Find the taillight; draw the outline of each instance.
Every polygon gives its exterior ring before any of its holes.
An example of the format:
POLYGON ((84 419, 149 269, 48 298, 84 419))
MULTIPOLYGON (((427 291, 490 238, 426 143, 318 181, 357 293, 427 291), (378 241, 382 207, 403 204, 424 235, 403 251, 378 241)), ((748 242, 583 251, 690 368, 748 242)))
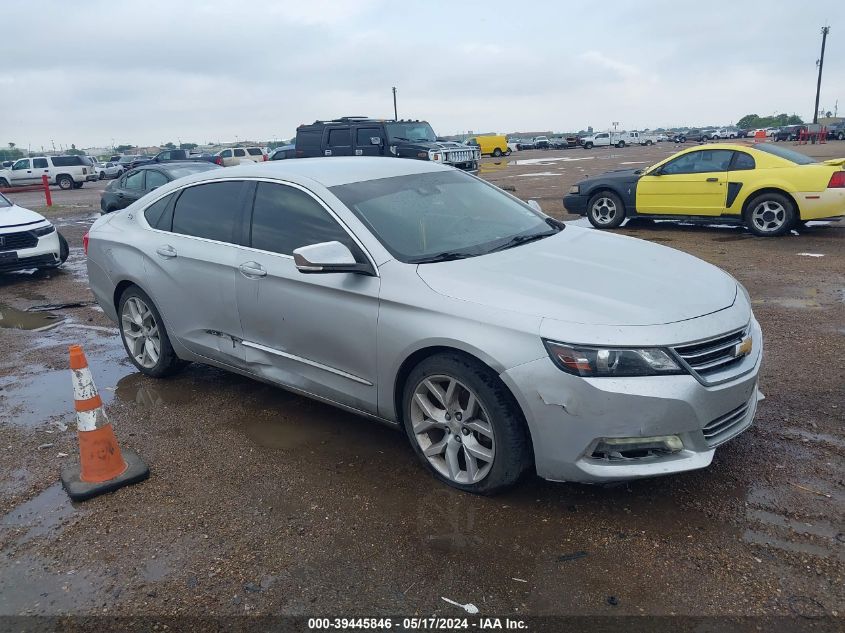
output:
POLYGON ((217 156, 216 158, 215 156, 214 163, 221 166, 222 166, 223 162, 221 157, 217 156))
POLYGON ((266 161, 269 159, 269 158, 267 154, 263 154, 263 159, 261 160, 266 161))
POLYGON ((87 231, 83 236, 83 245, 84 253, 87 257, 88 252, 89 242, 89 234, 87 231))
POLYGON ((845 188, 845 171, 838 171, 833 173, 828 184, 827 188, 845 188))

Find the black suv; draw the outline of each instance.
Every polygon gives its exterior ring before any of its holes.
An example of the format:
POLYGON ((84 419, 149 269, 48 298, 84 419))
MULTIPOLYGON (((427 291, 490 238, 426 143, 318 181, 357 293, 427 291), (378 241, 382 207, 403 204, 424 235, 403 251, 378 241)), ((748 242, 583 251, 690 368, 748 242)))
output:
POLYGON ((329 156, 389 156, 433 161, 473 172, 477 171, 480 158, 480 149, 453 142, 439 141, 428 122, 415 120, 383 120, 364 117, 344 117, 329 121, 316 121, 312 124, 299 126, 296 131, 295 154, 297 158, 329 156))

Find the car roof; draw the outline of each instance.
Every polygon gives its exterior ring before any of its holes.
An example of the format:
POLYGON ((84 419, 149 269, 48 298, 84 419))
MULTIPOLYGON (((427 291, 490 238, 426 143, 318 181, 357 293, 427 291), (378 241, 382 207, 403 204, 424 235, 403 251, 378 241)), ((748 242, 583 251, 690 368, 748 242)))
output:
POLYGON ((225 171, 213 170, 188 177, 195 182, 209 179, 242 177, 249 178, 269 177, 284 180, 318 183, 327 187, 391 177, 450 170, 454 169, 433 162, 409 159, 399 159, 391 157, 317 157, 246 164, 225 168, 225 171))

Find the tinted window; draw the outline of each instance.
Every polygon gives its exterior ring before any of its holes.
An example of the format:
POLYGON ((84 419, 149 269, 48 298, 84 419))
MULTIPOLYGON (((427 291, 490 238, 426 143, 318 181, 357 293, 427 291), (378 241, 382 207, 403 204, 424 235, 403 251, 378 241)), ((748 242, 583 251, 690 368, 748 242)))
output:
POLYGON ((228 150, 224 150, 221 154, 221 157, 232 157, 232 151, 227 149, 228 150))
POLYGON ((235 181, 199 185, 185 189, 176 201, 172 228, 173 232, 225 242, 231 242, 234 228, 239 209, 239 201, 242 183, 235 181))
POLYGON ((321 139, 321 133, 317 130, 312 130, 308 131, 298 131, 296 138, 296 145, 301 148, 316 149, 320 149, 321 139))
POLYGON ((131 173, 124 178, 123 185, 124 189, 141 190, 144 186, 144 171, 138 171, 131 173))
POLYGON ((247 151, 250 155, 254 156, 258 156, 262 155, 262 151, 258 148, 248 148, 247 151))
POLYGON ((337 128, 329 130, 328 145, 334 147, 342 147, 351 146, 351 133, 349 128, 337 128))
POLYGON ((752 156, 743 152, 735 152, 733 163, 731 167, 732 170, 753 170, 756 166, 755 162, 752 156))
POLYGON ((37 159, 33 159, 33 167, 36 168, 48 168, 48 162, 46 158, 35 158, 37 159))
POLYGON ((358 128, 356 132, 356 144, 359 146, 367 146, 371 145, 371 138, 377 137, 381 139, 381 132, 379 128, 358 128))
POLYGON ((169 182, 166 176, 162 173, 158 171, 154 170, 147 171, 146 184, 146 189, 151 190, 156 187, 159 187, 169 182))
POLYGON ((298 189, 282 185, 260 182, 257 187, 252 220, 252 246, 259 249, 288 255, 292 255, 294 249, 304 246, 329 241, 337 241, 343 243, 355 253, 359 251, 358 247, 346 232, 314 198, 298 189))
POLYGON ((52 158, 53 165, 57 167, 75 166, 83 164, 81 158, 77 156, 57 156, 52 158))
POLYGON ((661 173, 669 175, 675 174, 704 173, 723 171, 727 171, 733 152, 730 150, 701 150, 685 154, 669 162, 660 169, 661 173))
POLYGON ((161 160, 170 160, 171 156, 171 154, 168 150, 167 152, 163 152, 158 155, 158 159, 161 160))
POLYGON ((246 155, 245 151, 242 149, 235 149, 234 152, 234 156, 237 157, 245 157, 246 155))
POLYGON ((172 195, 165 197, 149 206, 144 212, 145 218, 151 227, 162 230, 170 231, 170 214, 166 214, 167 208, 172 198, 172 195))
POLYGON ((763 151, 800 165, 813 164, 815 160, 805 155, 793 150, 785 148, 779 145, 774 145, 769 143, 765 143, 754 146, 756 150, 763 151))

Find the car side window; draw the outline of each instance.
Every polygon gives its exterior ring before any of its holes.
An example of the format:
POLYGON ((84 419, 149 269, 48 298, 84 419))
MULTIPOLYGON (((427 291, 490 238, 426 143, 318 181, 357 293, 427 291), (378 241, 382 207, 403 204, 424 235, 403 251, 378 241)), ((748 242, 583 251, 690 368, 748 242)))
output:
POLYGON ((44 169, 48 168, 48 162, 46 158, 35 158, 37 159, 33 159, 33 168, 44 168, 44 169))
POLYGON ((366 261, 355 242, 343 227, 310 195, 298 189, 289 186, 271 183, 259 182, 254 200, 251 231, 251 247, 259 249, 291 256, 296 248, 313 244, 331 241, 337 241, 347 246, 361 263, 366 261))
POLYGON ((245 150, 241 149, 235 149, 234 152, 234 156, 237 157, 244 157, 247 155, 246 154, 245 150))
POLYGON ((337 128, 329 130, 328 141, 328 145, 331 147, 347 147, 351 146, 351 133, 349 128, 337 128))
POLYGON ((22 159, 15 162, 11 170, 21 170, 30 168, 30 163, 29 159, 22 159))
POLYGON ((234 229, 241 207, 241 194, 243 187, 243 181, 225 181, 193 186, 184 189, 175 203, 172 226, 172 232, 224 242, 232 242, 234 229))
POLYGON ((169 182, 166 176, 162 173, 156 170, 147 170, 146 184, 145 189, 150 190, 159 187, 169 182))
POLYGON ((731 171, 746 170, 751 170, 755 169, 756 165, 754 158, 750 155, 744 152, 740 152, 736 151, 734 155, 732 163, 730 167, 731 171))
POLYGON ((225 150, 221 153, 221 157, 225 158, 229 158, 232 157, 232 151, 228 149, 226 150, 225 150))
POLYGON ((666 175, 681 174, 706 173, 722 171, 727 171, 729 165, 733 154, 732 150, 700 150, 687 153, 669 162, 660 169, 661 173, 666 175))
POLYGON ((126 176, 122 184, 123 188, 133 190, 143 190, 144 186, 144 178, 145 172, 143 171, 137 171, 126 176))
POLYGON ((382 136, 379 128, 357 128, 356 133, 356 145, 360 147, 363 146, 368 146, 372 145, 371 139, 376 137, 381 138, 382 136))
POLYGON ((262 153, 261 149, 257 148, 248 148, 247 151, 251 156, 258 156, 262 155, 262 153))
POLYGON ((148 207, 144 212, 145 219, 151 227, 161 230, 170 231, 171 227, 172 211, 172 206, 170 214, 166 212, 174 195, 171 194, 154 203, 148 207))

